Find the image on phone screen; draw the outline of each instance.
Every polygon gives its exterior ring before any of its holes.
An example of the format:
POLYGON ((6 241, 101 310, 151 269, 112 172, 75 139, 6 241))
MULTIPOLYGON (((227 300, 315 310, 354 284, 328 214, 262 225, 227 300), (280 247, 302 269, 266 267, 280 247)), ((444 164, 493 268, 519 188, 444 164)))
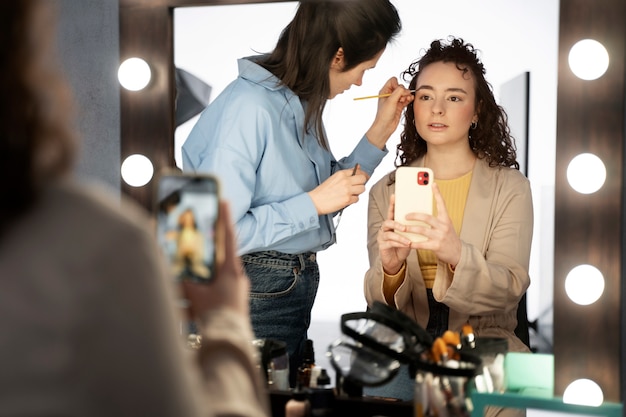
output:
POLYGON ((160 246, 166 258, 173 277, 178 280, 190 280, 196 282, 208 282, 213 278, 215 262, 215 228, 218 215, 219 200, 217 180, 209 176, 200 176, 189 174, 171 175, 162 175, 159 179, 157 193, 157 238, 160 246))

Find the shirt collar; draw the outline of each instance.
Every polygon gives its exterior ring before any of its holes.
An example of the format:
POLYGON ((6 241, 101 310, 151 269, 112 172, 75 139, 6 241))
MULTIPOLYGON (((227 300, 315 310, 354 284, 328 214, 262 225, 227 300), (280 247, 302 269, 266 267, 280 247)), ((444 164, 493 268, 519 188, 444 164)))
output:
POLYGON ((290 90, 284 85, 280 81, 276 76, 257 63, 268 55, 255 55, 238 59, 238 68, 240 77, 254 83, 262 86, 270 90, 275 91, 283 89, 290 90))

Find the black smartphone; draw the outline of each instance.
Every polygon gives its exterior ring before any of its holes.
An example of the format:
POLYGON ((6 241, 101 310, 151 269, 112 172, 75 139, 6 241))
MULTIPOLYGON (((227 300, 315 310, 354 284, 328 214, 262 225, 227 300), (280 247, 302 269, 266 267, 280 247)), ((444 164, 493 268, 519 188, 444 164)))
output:
POLYGON ((155 202, 157 223, 157 239, 173 276, 176 280, 188 280, 201 283, 209 283, 215 275, 216 246, 215 241, 216 225, 219 208, 219 185, 215 176, 200 174, 192 174, 168 171, 159 175, 155 202))

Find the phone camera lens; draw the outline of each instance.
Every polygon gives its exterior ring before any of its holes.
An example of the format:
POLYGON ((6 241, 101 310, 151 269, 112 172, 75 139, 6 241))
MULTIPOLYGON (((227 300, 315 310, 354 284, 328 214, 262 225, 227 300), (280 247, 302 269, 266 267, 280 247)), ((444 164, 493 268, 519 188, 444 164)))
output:
POLYGON ((428 172, 424 172, 423 175, 426 179, 427 178, 429 177, 429 173, 428 172))
POLYGON ((428 185, 429 181, 428 180, 424 180, 423 183, 424 185, 428 185))

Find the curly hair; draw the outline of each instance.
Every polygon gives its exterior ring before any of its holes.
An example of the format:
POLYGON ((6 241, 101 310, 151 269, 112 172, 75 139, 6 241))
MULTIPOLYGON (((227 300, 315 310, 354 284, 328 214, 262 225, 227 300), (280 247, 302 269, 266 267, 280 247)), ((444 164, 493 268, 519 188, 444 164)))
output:
POLYGON ((0 25, 3 29, 0 35, 0 95, 2 102, 0 109, 0 189, 11 198, 0 206, 0 236, 9 225, 35 203, 37 197, 44 186, 69 171, 73 162, 77 143, 73 128, 71 92, 61 77, 57 67, 52 42, 55 38, 53 17, 54 11, 45 0, 22 0, 15 2, 0 2, 0 25))
MULTIPOLYGON (((478 56, 478 50, 462 39, 451 37, 447 43, 443 40, 436 40, 431 43, 429 49, 417 60, 411 63, 408 69, 401 73, 401 77, 405 82, 410 81, 409 88, 415 89, 421 70, 435 62, 455 63, 457 68, 464 73, 471 72, 476 92, 476 100, 475 105, 478 110, 478 123, 471 130, 469 137, 470 147, 478 159, 484 159, 493 167, 497 166, 512 167, 519 170, 519 164, 516 159, 516 148, 507 123, 507 115, 504 109, 496 103, 490 83, 486 81, 485 76, 486 71, 478 56)), ((404 126, 401 136, 401 141, 397 146, 395 167, 407 165, 426 154, 427 150, 427 143, 419 134, 415 126, 413 102, 406 107, 404 114, 404 126)))

